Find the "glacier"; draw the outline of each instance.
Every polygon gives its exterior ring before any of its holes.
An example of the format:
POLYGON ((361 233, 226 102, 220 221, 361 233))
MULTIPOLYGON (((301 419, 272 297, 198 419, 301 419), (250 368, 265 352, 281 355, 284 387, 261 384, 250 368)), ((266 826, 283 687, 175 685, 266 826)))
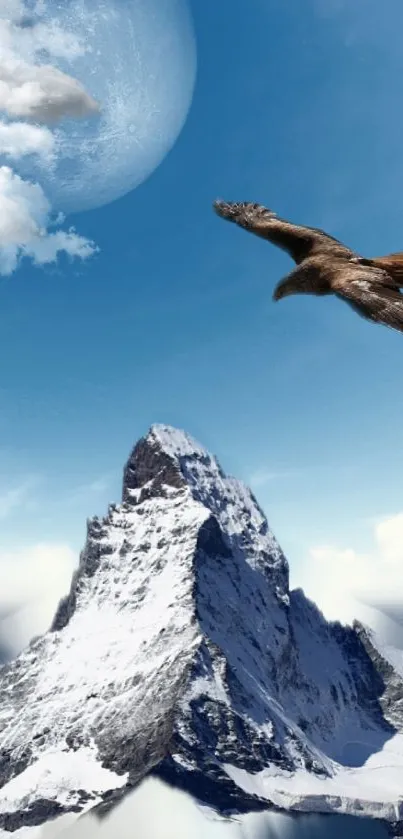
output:
POLYGON ((352 626, 329 622, 301 590, 289 590, 289 565, 255 497, 243 483, 225 475, 216 459, 182 430, 155 424, 133 449, 124 470, 121 504, 111 504, 105 516, 87 521, 87 539, 68 593, 59 605, 49 631, 35 640, 13 661, 0 667, 0 830, 4 836, 23 830, 24 836, 59 815, 80 816, 92 809, 101 818, 146 777, 154 776, 192 794, 202 806, 225 816, 269 809, 294 812, 343 813, 383 820, 392 836, 403 836, 403 652, 385 646, 375 632, 357 622, 352 626))

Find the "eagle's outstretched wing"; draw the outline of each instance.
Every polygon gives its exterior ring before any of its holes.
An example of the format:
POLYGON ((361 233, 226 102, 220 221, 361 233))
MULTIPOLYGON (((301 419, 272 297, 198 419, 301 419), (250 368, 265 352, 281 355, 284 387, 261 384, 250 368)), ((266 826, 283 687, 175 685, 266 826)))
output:
POLYGON ((341 277, 331 283, 335 294, 349 304, 356 312, 366 319, 380 323, 399 331, 403 332, 403 296, 399 290, 387 276, 382 277, 381 272, 378 280, 372 280, 368 274, 364 272, 354 278, 348 277, 348 279, 341 277))
POLYGON ((347 248, 338 240, 319 229, 297 225, 280 218, 275 213, 261 205, 245 202, 241 203, 217 201, 213 205, 216 213, 221 217, 237 224, 249 231, 271 242, 289 253, 297 264, 315 253, 332 251, 347 258, 354 256, 354 252, 347 248))

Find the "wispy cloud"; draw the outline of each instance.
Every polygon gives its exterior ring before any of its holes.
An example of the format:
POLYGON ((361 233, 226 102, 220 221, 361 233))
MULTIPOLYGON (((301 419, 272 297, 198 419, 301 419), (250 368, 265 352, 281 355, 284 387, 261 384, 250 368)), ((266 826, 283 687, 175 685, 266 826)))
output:
POLYGON ((40 477, 33 476, 27 478, 16 486, 11 486, 0 491, 0 520, 5 520, 22 508, 31 506, 32 502, 32 495, 41 482, 40 477))
POLYGON ((270 483, 275 481, 294 477, 298 473, 294 470, 278 470, 280 471, 261 469, 254 472, 249 476, 248 483, 253 488, 257 488, 262 487, 270 483))
POLYGON ((70 492, 67 499, 67 503, 70 505, 80 504, 86 501, 92 501, 105 495, 109 490, 111 483, 111 476, 105 475, 93 480, 78 486, 70 492))
MULTIPOLYGON (((32 11, 20 0, 0 0, 0 110, 5 116, 0 122, 0 154, 16 164, 23 156, 33 154, 49 166, 53 165, 59 150, 56 122, 66 117, 78 119, 99 112, 99 106, 78 81, 50 63, 40 63, 39 56, 45 51, 50 58, 73 58, 86 50, 84 43, 58 26, 56 21, 47 23, 41 19, 41 3, 37 2, 32 11)), ((22 257, 30 257, 37 265, 55 261, 62 251, 73 258, 86 259, 98 251, 94 243, 78 235, 73 228, 50 230, 51 226, 62 224, 62 217, 52 218, 52 208, 40 184, 21 178, 17 169, 2 165, 0 169, 0 273, 7 276, 14 271, 22 257)))
POLYGON ((313 0, 313 3, 315 10, 319 17, 327 18, 331 18, 338 15, 343 9, 345 5, 345 0, 313 0))

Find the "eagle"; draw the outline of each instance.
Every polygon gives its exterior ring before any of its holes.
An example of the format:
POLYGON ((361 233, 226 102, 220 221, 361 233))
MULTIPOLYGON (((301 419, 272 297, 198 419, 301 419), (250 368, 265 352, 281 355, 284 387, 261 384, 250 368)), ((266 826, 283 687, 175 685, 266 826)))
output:
POLYGON ((293 294, 334 295, 348 303, 361 317, 399 331, 403 332, 403 252, 394 253, 382 257, 370 258, 363 257, 321 229, 294 224, 277 216, 275 212, 261 205, 247 202, 239 203, 216 200, 213 205, 216 213, 221 217, 236 224, 270 242, 287 252, 298 266, 275 286, 272 298, 276 301, 293 294))

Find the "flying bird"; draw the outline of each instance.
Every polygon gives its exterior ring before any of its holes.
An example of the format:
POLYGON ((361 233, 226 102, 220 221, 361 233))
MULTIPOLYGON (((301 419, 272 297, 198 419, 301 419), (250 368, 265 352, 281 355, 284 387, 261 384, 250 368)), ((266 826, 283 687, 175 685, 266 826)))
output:
POLYGON ((403 332, 403 252, 395 253, 379 258, 364 258, 338 240, 319 229, 298 225, 280 218, 272 211, 259 204, 216 201, 214 205, 215 212, 220 216, 269 241, 287 252, 298 266, 277 284, 272 297, 276 301, 293 294, 334 295, 346 302, 362 317, 403 332))

